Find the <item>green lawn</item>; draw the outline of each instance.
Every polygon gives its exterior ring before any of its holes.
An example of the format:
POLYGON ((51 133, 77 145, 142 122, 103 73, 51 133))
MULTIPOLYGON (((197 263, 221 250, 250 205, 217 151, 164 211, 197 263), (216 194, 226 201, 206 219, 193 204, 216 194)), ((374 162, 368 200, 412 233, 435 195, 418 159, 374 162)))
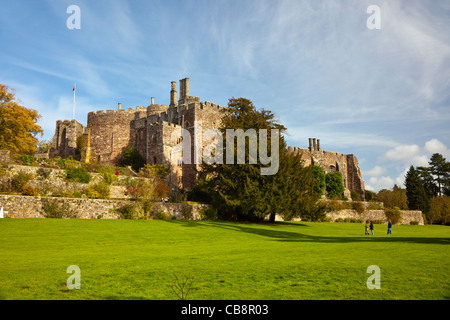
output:
POLYGON ((450 299, 450 228, 443 226, 393 226, 393 235, 386 236, 386 225, 375 225, 375 236, 365 236, 363 224, 345 223, 281 223, 276 225, 205 221, 111 220, 10 219, 0 219, 0 299, 178 299, 171 287, 176 274, 180 280, 193 276, 193 284, 187 299, 272 299, 276 300, 321 299, 450 299), (69 275, 66 271, 71 264, 81 268, 81 289, 66 290, 65 284, 69 275), (381 289, 367 289, 366 282, 369 276, 366 268, 375 264, 381 269, 381 289))

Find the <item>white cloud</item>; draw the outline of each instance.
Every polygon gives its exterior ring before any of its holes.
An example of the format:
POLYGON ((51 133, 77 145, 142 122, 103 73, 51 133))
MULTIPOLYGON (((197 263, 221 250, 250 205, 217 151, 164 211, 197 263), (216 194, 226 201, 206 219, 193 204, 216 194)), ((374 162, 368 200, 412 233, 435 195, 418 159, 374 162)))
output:
POLYGON ((421 151, 419 146, 417 145, 401 145, 387 151, 382 157, 383 159, 388 160, 399 161, 404 160, 408 160, 419 155, 421 151))
POLYGON ((369 183, 366 187, 367 189, 370 188, 369 190, 391 189, 395 183, 394 179, 388 176, 383 176, 379 177, 371 177, 368 182, 369 183))
POLYGON ((364 174, 369 176, 376 177, 381 175, 385 173, 386 171, 386 169, 377 165, 378 166, 376 166, 370 170, 364 172, 364 174))
POLYGON ((427 152, 431 154, 435 153, 439 153, 443 155, 446 159, 449 159, 450 157, 450 149, 447 148, 443 143, 436 139, 432 139, 428 141, 427 141, 424 148, 427 152))

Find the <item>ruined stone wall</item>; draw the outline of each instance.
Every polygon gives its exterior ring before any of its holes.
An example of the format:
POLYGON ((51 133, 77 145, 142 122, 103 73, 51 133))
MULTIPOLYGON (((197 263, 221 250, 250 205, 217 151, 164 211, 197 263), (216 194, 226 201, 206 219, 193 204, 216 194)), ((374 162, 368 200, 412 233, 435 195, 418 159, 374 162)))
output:
POLYGON ((52 158, 58 157, 65 158, 71 156, 75 159, 79 160, 82 157, 76 152, 77 146, 77 139, 83 135, 85 131, 84 126, 75 120, 63 120, 65 121, 58 120, 56 124, 55 134, 52 140, 51 145, 49 149, 49 157, 52 158))
POLYGON ((305 166, 312 165, 316 165, 322 167, 326 173, 337 171, 341 172, 345 189, 346 189, 345 195, 350 198, 350 190, 353 190, 359 193, 364 200, 364 180, 363 182, 361 171, 359 167, 357 158, 351 154, 348 155, 337 152, 327 151, 322 150, 320 147, 320 139, 317 143, 315 138, 313 143, 311 138, 310 140, 310 147, 308 148, 289 147, 288 150, 297 154, 301 154, 301 159, 305 166))

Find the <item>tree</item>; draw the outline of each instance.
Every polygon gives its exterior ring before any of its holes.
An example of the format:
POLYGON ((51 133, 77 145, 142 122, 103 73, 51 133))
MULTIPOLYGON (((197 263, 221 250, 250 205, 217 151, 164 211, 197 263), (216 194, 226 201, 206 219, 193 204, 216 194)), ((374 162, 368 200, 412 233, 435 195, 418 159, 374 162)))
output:
POLYGON ((436 186, 437 184, 438 195, 442 197, 443 188, 449 185, 450 175, 450 163, 446 161, 446 160, 442 155, 438 153, 434 153, 431 157, 429 163, 429 167, 428 172, 433 176, 436 186))
POLYGON ((127 146, 122 152, 121 157, 121 161, 122 165, 127 166, 127 165, 131 166, 133 170, 138 171, 144 166, 146 162, 142 155, 136 149, 131 146, 127 146))
MULTIPOLYGON (((301 215, 320 216, 320 211, 316 205, 317 198, 313 191, 314 181, 311 168, 303 168, 300 155, 288 152, 286 144, 281 134, 286 128, 274 120, 274 115, 268 110, 257 110, 250 100, 243 98, 232 98, 225 109, 220 129, 225 141, 231 138, 230 134, 227 138, 227 129, 241 129, 245 131, 253 129, 257 132, 263 129, 267 129, 267 154, 273 157, 278 153, 279 165, 277 174, 267 175, 261 175, 261 168, 268 166, 261 163, 261 157, 254 163, 250 163, 249 144, 245 144, 245 164, 237 164, 237 143, 228 146, 225 142, 223 146, 223 155, 226 155, 227 148, 233 148, 235 159, 234 163, 216 164, 202 164, 199 178, 202 189, 211 194, 213 206, 217 209, 220 218, 229 219, 262 220, 266 215, 270 215, 270 221, 274 222, 276 214, 282 215, 286 219, 301 215), (276 137, 279 141, 279 149, 272 149, 271 130, 279 130, 280 134, 276 137)), ((258 151, 260 141, 258 141, 258 151)))
POLYGON ((325 190, 326 186, 326 181, 325 176, 326 176, 325 172, 322 167, 314 165, 311 165, 312 169, 312 174, 315 181, 313 189, 319 199, 322 196, 325 190))
POLYGON ((375 200, 376 196, 376 193, 370 190, 365 189, 364 192, 366 202, 367 201, 375 200))
POLYGON ((343 193, 345 189, 343 182, 342 173, 338 171, 333 171, 335 172, 331 172, 326 175, 326 188, 328 195, 329 198, 343 198, 343 193))
POLYGON ((410 210, 420 210, 424 212, 428 212, 429 206, 429 201, 427 196, 421 179, 418 173, 412 165, 411 165, 405 177, 406 194, 407 198, 408 206, 410 210))
POLYGON ((390 190, 384 189, 380 190, 376 196, 376 200, 382 202, 383 202, 385 208, 392 208, 397 207, 402 210, 407 210, 408 208, 407 201, 406 190, 402 189, 396 185, 395 184, 392 190, 390 190))
POLYGON ((436 197, 430 200, 430 209, 428 215, 427 213, 427 218, 429 222, 433 223, 433 222, 437 223, 448 224, 450 223, 450 197, 446 196, 442 196, 444 197, 436 197))
POLYGON ((38 134, 43 134, 43 130, 37 123, 41 116, 40 116, 36 110, 29 109, 18 104, 15 100, 15 94, 13 88, 12 90, 6 85, 0 84, 0 149, 6 149, 21 154, 33 154, 37 149, 38 138, 34 137, 38 134))
POLYGON ((423 186, 428 197, 430 199, 439 195, 439 189, 435 182, 435 180, 430 171, 430 168, 420 166, 422 167, 417 167, 416 170, 418 173, 423 184, 423 186))

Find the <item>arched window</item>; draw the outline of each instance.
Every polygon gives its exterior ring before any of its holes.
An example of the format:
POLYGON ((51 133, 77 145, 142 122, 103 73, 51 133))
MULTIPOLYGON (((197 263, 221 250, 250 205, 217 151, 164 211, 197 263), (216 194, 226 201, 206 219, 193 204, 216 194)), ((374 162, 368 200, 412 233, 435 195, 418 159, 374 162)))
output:
POLYGON ((329 168, 328 172, 332 172, 336 171, 336 169, 334 165, 330 165, 329 168))
POLYGON ((157 133, 153 134, 152 138, 152 142, 155 143, 157 143, 157 134, 155 134, 157 133))

